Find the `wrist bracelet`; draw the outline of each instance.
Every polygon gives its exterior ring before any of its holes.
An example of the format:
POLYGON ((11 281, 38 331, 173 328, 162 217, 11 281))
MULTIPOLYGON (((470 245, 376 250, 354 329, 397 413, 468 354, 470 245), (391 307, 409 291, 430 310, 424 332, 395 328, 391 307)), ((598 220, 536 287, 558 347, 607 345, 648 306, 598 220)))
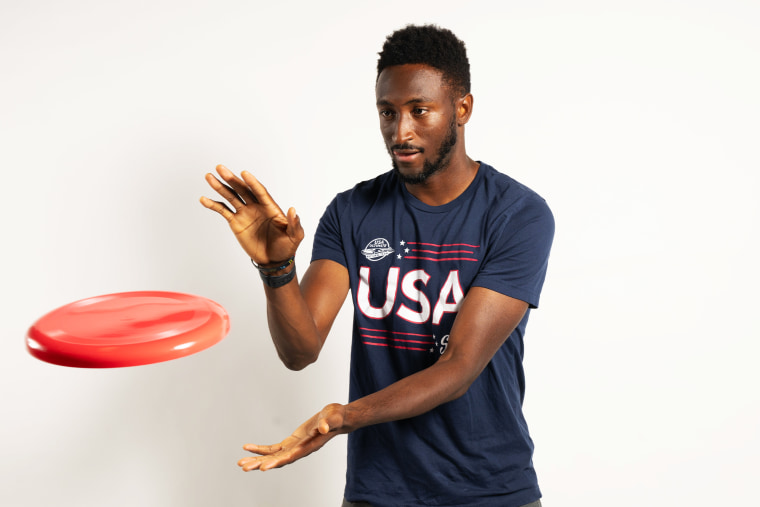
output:
POLYGON ((294 279, 296 274, 296 269, 294 265, 290 272, 283 275, 275 276, 268 275, 264 272, 260 271, 260 276, 264 284, 272 288, 277 288, 281 287, 285 285, 294 279))
POLYGON ((294 263, 294 257, 292 256, 285 261, 281 261, 283 264, 277 267, 263 267, 257 264, 251 259, 252 263, 260 273, 274 273, 285 269, 294 263))

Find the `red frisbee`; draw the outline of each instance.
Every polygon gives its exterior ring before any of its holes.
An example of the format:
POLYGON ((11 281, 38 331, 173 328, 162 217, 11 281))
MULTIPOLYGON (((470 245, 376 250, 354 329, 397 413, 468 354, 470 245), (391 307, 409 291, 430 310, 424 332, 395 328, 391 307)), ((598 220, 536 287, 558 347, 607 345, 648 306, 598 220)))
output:
POLYGON ((193 354, 216 344, 229 332, 229 316, 222 306, 208 299, 198 296, 171 292, 151 291, 140 291, 111 294, 81 300, 61 307, 45 315, 32 325, 27 334, 26 343, 28 351, 38 359, 58 365, 87 368, 106 368, 142 365, 171 360, 193 354))

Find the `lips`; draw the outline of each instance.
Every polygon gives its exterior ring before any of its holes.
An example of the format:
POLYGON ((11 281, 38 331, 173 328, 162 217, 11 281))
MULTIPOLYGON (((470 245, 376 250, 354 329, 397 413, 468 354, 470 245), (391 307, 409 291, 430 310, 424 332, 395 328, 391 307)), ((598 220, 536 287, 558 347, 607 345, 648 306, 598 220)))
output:
POLYGON ((400 159, 410 159, 414 156, 421 152, 414 150, 397 150, 393 152, 396 157, 400 159))
POLYGON ((411 148, 403 147, 405 148, 397 147, 399 148, 394 147, 392 151, 394 158, 399 162, 409 162, 413 160, 424 151, 420 148, 411 148))

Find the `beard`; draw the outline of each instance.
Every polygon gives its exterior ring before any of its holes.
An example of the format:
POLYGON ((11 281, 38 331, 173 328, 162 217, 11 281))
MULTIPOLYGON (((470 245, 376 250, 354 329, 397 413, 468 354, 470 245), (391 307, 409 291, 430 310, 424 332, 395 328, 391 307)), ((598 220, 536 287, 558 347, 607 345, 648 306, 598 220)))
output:
MULTIPOLYGON (((396 160, 392 158, 393 169, 395 174, 400 178, 402 182, 411 185, 419 185, 423 184, 433 175, 444 170, 449 165, 451 152, 458 139, 456 121, 455 116, 452 116, 452 120, 449 126, 449 130, 440 147, 437 153, 436 159, 432 162, 426 159, 423 164, 423 169, 421 173, 406 175, 401 173, 398 167, 396 160)), ((397 146, 391 148, 404 149, 404 146, 397 146)), ((388 150, 392 157, 391 149, 388 150)))

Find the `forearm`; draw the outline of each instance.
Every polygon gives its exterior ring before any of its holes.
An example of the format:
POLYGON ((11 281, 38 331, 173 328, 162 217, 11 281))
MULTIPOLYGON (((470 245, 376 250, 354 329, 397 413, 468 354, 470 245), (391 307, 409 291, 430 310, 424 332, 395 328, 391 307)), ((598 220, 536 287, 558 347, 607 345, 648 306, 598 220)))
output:
POLYGON ((264 285, 267 302, 267 313, 270 332, 279 357, 289 369, 300 370, 316 360, 332 325, 345 299, 349 289, 349 279, 347 270, 340 264, 327 260, 318 260, 311 263, 305 271, 302 279, 295 278, 285 285, 275 288, 264 285))
POLYGON ((464 394, 483 369, 466 364, 460 360, 447 360, 444 355, 437 363, 410 376, 404 378, 377 392, 354 401, 346 405, 346 419, 345 424, 347 431, 353 431, 362 427, 380 423, 410 418, 427 412, 443 404, 456 399, 464 394))
POLYGON ((321 349, 324 339, 319 333, 311 312, 301 292, 297 277, 293 281, 279 288, 264 287, 267 300, 267 316, 270 333, 278 355, 282 361, 289 369, 296 370, 302 369, 316 360, 321 349))

